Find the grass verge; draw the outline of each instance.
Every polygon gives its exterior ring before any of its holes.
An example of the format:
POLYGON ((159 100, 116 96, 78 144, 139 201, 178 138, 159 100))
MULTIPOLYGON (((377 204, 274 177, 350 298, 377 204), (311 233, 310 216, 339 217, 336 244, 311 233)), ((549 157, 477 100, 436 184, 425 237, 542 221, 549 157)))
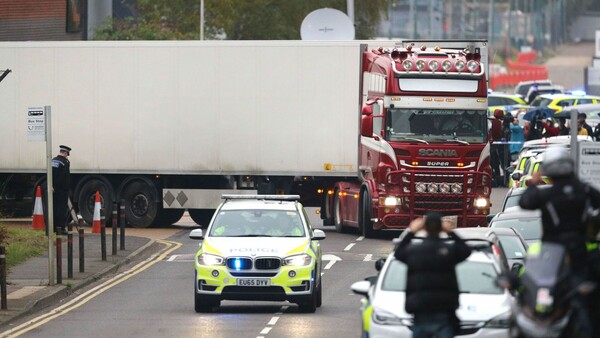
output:
POLYGON ((47 240, 44 231, 9 227, 1 223, 0 224, 0 241, 1 245, 4 245, 6 251, 7 269, 9 269, 27 260, 28 258, 40 256, 46 253, 48 247, 47 244, 47 240))

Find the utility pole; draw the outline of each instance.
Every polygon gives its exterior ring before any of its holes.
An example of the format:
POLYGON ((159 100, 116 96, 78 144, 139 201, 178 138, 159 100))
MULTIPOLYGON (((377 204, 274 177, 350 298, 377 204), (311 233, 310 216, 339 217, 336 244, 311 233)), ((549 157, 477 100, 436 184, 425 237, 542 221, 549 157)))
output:
POLYGON ((204 0, 200 0, 200 14, 199 12, 200 18, 200 40, 204 40, 204 0))

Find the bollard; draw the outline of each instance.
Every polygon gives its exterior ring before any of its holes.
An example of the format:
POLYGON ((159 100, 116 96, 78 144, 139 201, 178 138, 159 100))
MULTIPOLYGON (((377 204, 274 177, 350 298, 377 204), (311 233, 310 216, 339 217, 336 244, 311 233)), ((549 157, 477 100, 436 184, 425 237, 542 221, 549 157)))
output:
POLYGON ((73 242, 72 226, 68 227, 72 229, 68 231, 67 237, 68 253, 67 251, 68 256, 67 263, 67 267, 68 279, 73 279, 73 242))
POLYGON ((106 236, 105 217, 103 211, 105 209, 102 209, 101 216, 101 256, 102 261, 106 261, 107 260, 106 253, 106 236))
POLYGON ((120 207, 120 218, 119 216, 120 222, 120 250, 125 250, 125 227, 126 223, 125 210, 125 204, 124 200, 121 200, 120 207))
POLYGON ((79 272, 81 273, 85 272, 84 265, 84 231, 82 227, 81 226, 78 230, 79 238, 79 272))
POLYGON ((115 202, 113 203, 112 222, 112 256, 117 255, 117 224, 118 218, 117 213, 118 215, 117 203, 115 202))
POLYGON ((6 262, 5 247, 0 245, 0 289, 1 307, 2 311, 7 309, 7 275, 6 262))
POLYGON ((56 283, 58 284, 62 284, 62 240, 61 236, 57 236, 56 239, 56 268, 57 266, 56 273, 56 283))

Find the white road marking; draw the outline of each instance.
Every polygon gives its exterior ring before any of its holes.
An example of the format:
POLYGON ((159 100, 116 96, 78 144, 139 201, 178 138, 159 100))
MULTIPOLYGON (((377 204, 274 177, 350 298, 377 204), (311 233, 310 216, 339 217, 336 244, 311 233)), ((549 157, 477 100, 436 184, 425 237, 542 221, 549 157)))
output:
POLYGON ((331 260, 331 262, 330 260, 324 268, 326 270, 328 270, 335 264, 336 260, 331 260))
POLYGON ((364 238, 364 236, 361 236, 357 238, 356 241, 362 241, 364 238))
POLYGON ((172 255, 167 261, 171 262, 175 260, 179 255, 172 255))
POLYGON ((364 259, 365 262, 371 261, 373 255, 371 254, 367 254, 364 259))
POLYGON ((279 318, 280 317, 272 317, 268 324, 266 325, 271 325, 271 326, 276 324, 279 318))
POLYGON ((348 251, 357 243, 350 243, 349 245, 344 248, 344 251, 348 251))
POLYGON ((260 333, 260 334, 264 334, 264 335, 268 334, 271 330, 273 328, 269 327, 265 327, 260 333))

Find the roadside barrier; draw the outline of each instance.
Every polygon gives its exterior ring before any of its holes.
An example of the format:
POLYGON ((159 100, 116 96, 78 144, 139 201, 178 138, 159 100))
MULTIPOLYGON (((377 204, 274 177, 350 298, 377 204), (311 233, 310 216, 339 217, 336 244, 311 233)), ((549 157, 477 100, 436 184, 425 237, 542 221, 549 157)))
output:
POLYGON ((106 228, 105 226, 106 218, 104 214, 105 213, 101 213, 101 229, 100 233, 101 243, 101 253, 102 261, 107 261, 106 246, 106 228))
POLYGON ((62 284, 62 239, 59 235, 56 238, 56 283, 58 284, 62 284))
POLYGON ((44 217, 42 198, 41 187, 37 185, 35 202, 34 206, 32 226, 34 230, 45 230, 46 228, 44 217))
POLYGON ((125 228, 126 224, 125 209, 125 201, 121 199, 120 208, 120 213, 119 217, 120 223, 120 250, 125 250, 125 228))

